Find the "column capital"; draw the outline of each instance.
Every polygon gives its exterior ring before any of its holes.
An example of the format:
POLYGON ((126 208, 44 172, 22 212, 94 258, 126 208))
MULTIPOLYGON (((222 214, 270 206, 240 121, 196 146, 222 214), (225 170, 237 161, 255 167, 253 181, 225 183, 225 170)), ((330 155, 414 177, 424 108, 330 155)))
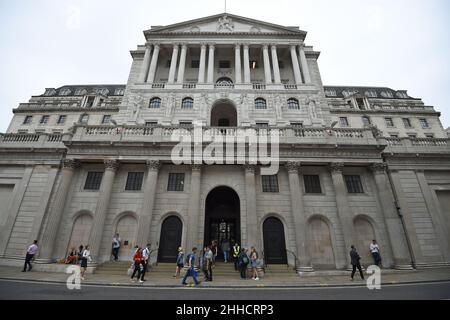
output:
POLYGON ((235 43, 235 45, 234 43, 235 47, 236 50, 240 49, 240 48, 242 44, 240 43, 235 43))
POLYGON ((271 43, 270 46, 272 50, 278 49, 277 48, 277 44, 273 43, 271 43))
POLYGON ((210 49, 215 49, 216 43, 208 43, 209 49, 212 50, 210 49))
POLYGON ((201 50, 206 50, 208 44, 206 43, 200 43, 201 50))
POLYGON ((329 168, 330 172, 333 173, 342 173, 344 167, 344 163, 336 162, 334 163, 330 163, 329 168))
POLYGON ((152 44, 155 49, 160 49, 161 44, 159 42, 155 42, 151 44, 151 46, 152 44))
POLYGON ((370 165, 370 168, 373 173, 377 174, 386 172, 387 168, 387 165, 384 163, 374 163, 370 165))
POLYGON ((174 48, 178 49, 180 45, 180 43, 173 43, 173 48, 176 49, 174 48))
POLYGON ((109 160, 104 160, 105 170, 110 171, 114 171, 114 173, 118 169, 120 164, 119 161, 115 160, 113 160, 107 159, 109 160))
POLYGON ((257 166, 256 165, 246 164, 248 165, 244 165, 244 168, 246 173, 250 173, 254 174, 256 171, 257 166))
POLYGON ((63 169, 74 170, 80 167, 80 162, 78 160, 74 159, 65 159, 63 160, 62 161, 62 167, 63 169))
POLYGON ((244 50, 248 50, 250 45, 248 44, 250 43, 242 43, 241 45, 243 46, 244 50))
POLYGON ((285 168, 287 169, 288 173, 298 173, 301 167, 301 162, 297 161, 288 161, 287 163, 286 161, 285 168))
POLYGON ((262 48, 265 50, 268 50, 269 46, 269 44, 262 44, 262 48))
POLYGON ((191 168, 192 172, 200 172, 202 168, 202 165, 200 164, 195 164, 191 165, 191 168))
POLYGON ((186 50, 188 48, 188 44, 186 43, 180 43, 179 46, 180 44, 181 48, 186 50))
POLYGON ((154 44, 150 43, 146 43, 145 45, 146 49, 151 49, 152 48, 154 44))
POLYGON ((152 171, 159 171, 159 170, 162 166, 162 165, 159 161, 155 160, 150 160, 146 161, 147 170, 152 171))

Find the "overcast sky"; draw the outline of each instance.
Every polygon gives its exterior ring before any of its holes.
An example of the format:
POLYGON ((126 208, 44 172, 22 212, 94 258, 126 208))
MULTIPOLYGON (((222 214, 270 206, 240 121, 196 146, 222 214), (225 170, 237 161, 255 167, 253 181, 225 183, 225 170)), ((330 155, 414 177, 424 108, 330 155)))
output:
MULTIPOLYGON (((228 0, 228 12, 239 15, 283 25, 298 26, 308 32, 306 43, 322 53, 319 60, 324 85, 387 86, 397 90, 406 89, 411 96, 422 98, 427 105, 432 105, 441 112, 444 127, 450 127, 450 74, 449 70, 450 48, 450 1, 446 0, 284 0, 228 0)), ((224 0, 128 0, 22 0, 12 1, 0 0, 0 132, 5 132, 12 116, 12 109, 17 107, 20 102, 27 102, 32 95, 42 94, 45 87, 57 87, 69 84, 126 84, 131 62, 129 51, 144 43, 143 31, 153 25, 165 25, 224 12, 224 0)))

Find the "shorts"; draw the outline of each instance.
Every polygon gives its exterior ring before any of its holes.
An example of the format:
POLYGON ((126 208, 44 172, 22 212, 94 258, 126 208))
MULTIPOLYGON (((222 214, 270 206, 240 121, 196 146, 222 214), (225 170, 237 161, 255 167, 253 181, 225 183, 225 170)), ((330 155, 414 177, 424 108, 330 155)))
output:
POLYGON ((253 268, 257 268, 257 261, 255 260, 254 259, 251 263, 251 267, 253 268))
POLYGON ((177 264, 177 267, 182 268, 185 266, 182 264, 177 264))
POLYGON ((87 259, 83 258, 81 261, 81 267, 83 268, 87 268, 87 259))

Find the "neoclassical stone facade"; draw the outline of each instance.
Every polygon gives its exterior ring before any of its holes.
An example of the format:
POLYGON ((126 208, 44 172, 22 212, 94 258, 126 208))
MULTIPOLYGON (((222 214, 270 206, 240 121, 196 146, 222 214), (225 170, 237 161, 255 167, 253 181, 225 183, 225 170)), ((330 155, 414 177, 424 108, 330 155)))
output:
MULTIPOLYGON (((268 264, 290 264, 303 273, 323 269, 345 269, 349 264, 349 246, 356 245, 366 265, 373 263, 368 248, 373 238, 381 245, 384 267, 405 269, 448 265, 450 261, 450 152, 449 139, 434 108, 408 95, 406 91, 367 87, 331 87, 322 85, 318 64, 319 53, 305 43, 306 32, 296 27, 287 27, 228 14, 222 14, 166 26, 153 27, 144 33, 147 42, 131 52, 132 64, 127 85, 67 86, 56 89, 51 88, 13 110, 14 116, 6 133, 0 135, 0 264, 20 264, 26 245, 36 238, 40 243, 38 260, 44 270, 65 256, 70 248, 89 243, 95 263, 109 262, 112 236, 118 231, 123 241, 120 258, 128 261, 132 247, 152 242, 153 261, 173 262, 177 247, 199 246, 214 239, 236 241, 245 246, 256 246, 268 264), (206 151, 206 136, 238 140, 244 128, 263 136, 279 135, 279 169, 276 175, 262 175, 264 165, 247 160, 208 164, 200 160, 179 165, 173 164, 174 133, 190 139, 199 125, 203 143, 191 147, 206 151)), ((244 150, 252 150, 252 142, 244 139, 244 150)))

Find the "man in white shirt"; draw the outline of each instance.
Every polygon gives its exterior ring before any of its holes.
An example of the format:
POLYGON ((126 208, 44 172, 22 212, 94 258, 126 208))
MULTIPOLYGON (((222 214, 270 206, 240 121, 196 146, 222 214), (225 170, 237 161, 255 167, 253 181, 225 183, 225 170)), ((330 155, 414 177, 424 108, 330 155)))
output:
POLYGON ((374 264, 378 266, 381 266, 381 262, 380 249, 376 241, 377 240, 373 240, 369 247, 371 253, 374 260, 374 264))
POLYGON ((112 246, 112 253, 114 257, 114 261, 118 261, 118 256, 119 250, 121 246, 121 241, 120 237, 118 233, 117 232, 113 239, 112 246))
POLYGON ((31 271, 32 267, 31 262, 38 250, 38 246, 37 245, 38 241, 36 239, 33 244, 28 247, 26 255, 24 267, 22 271, 22 272, 26 272, 27 267, 28 265, 28 271, 31 271))
POLYGON ((140 282, 142 282, 146 281, 145 279, 145 275, 146 273, 150 255, 150 252, 151 244, 147 244, 147 246, 143 249, 142 254, 142 258, 141 262, 143 269, 141 276, 140 282))

